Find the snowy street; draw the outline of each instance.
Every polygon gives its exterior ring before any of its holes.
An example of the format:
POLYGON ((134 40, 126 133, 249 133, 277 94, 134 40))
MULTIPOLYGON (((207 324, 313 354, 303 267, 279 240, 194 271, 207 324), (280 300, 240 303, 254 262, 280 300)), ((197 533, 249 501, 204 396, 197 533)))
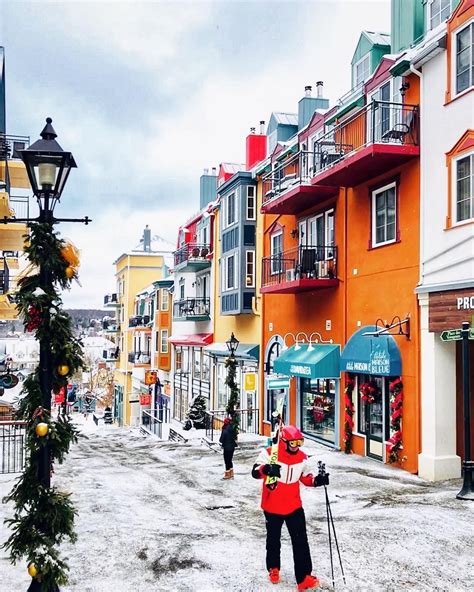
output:
MULTIPOLYGON (((78 513, 76 528, 79 538, 75 547, 64 546, 63 553, 69 557, 71 582, 62 592, 270 591, 285 592, 296 589, 288 533, 283 530, 281 583, 274 587, 268 580, 265 568, 265 529, 263 515, 259 507, 261 482, 251 478, 250 469, 265 438, 243 439, 234 457, 235 475, 234 481, 222 481, 223 467, 222 455, 201 444, 200 433, 191 430, 188 444, 161 442, 141 435, 136 429, 95 426, 90 416, 65 465, 57 468, 55 480, 64 490, 72 491, 78 513)), ((406 473, 361 457, 347 456, 307 441, 305 449, 312 461, 323 460, 332 476, 329 492, 347 583, 336 581, 336 589, 356 591, 434 590, 471 591, 474 568, 474 503, 455 499, 461 481, 432 485, 406 473)), ((314 573, 321 579, 324 589, 332 589, 324 494, 323 490, 302 487, 314 573)), ((4 552, 0 552, 0 592, 25 592, 30 581, 24 565, 11 566, 4 552)), ((5 495, 13 485, 14 475, 0 475, 0 495, 5 495)), ((2 543, 8 535, 2 520, 10 511, 2 504, 0 535, 2 543)), ((337 555, 334 567, 339 577, 337 555)))

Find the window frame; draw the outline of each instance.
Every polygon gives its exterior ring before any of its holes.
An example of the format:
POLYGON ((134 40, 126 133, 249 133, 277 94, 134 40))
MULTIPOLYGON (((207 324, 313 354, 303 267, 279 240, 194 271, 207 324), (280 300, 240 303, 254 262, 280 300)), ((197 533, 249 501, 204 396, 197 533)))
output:
POLYGON ((457 155, 452 158, 452 193, 454 197, 451 214, 453 222, 453 226, 463 225, 474 221, 474 149, 457 155), (458 185, 457 162, 466 158, 470 158, 470 196, 471 206, 470 217, 459 221, 457 215, 458 197, 458 185))
POLYGON ((373 249, 381 247, 399 242, 399 215, 398 208, 399 186, 397 179, 384 184, 370 189, 371 210, 371 225, 370 248, 373 249), (395 188, 395 221, 394 219, 395 227, 394 239, 392 239, 381 242, 376 242, 376 196, 392 188, 395 188))
POLYGON ((161 288, 163 289, 160 289, 161 294, 160 301, 160 310, 161 312, 165 312, 169 311, 169 293, 167 289, 165 288, 161 288), (166 297, 165 295, 166 292, 166 297))
POLYGON ((453 0, 447 0, 449 4, 449 12, 447 16, 443 19, 441 19, 441 15, 444 9, 441 8, 441 4, 444 0, 440 0, 440 5, 440 9, 436 16, 439 16, 439 22, 433 26, 433 17, 432 8, 435 0, 428 0, 426 6, 427 12, 425 21, 426 23, 427 31, 432 30, 438 26, 443 22, 444 22, 449 18, 453 11, 453 0))
POLYGON ((245 279, 245 288, 255 288, 255 275, 256 277, 255 268, 255 250, 246 250, 245 279), (251 283, 248 283, 249 276, 251 279, 251 283), (249 274, 249 265, 251 267, 251 271, 249 274), (251 256, 250 259, 252 260, 249 260, 249 255, 251 256))
POLYGON ((237 191, 234 190, 226 196, 225 200, 224 217, 224 223, 223 227, 227 229, 238 222, 238 200, 237 191), (233 217, 232 221, 229 221, 229 214, 233 209, 233 217), (233 208, 231 211, 230 204, 230 199, 233 198, 233 208))
POLYGON ((370 76, 370 52, 366 54, 356 62, 354 63, 352 67, 353 79, 353 83, 352 87, 357 88, 365 82, 370 76), (357 69, 364 61, 368 61, 368 72, 367 77, 365 77, 357 83, 357 69))
POLYGON ((282 272, 282 266, 281 257, 280 260, 279 265, 275 266, 276 260, 274 257, 279 254, 283 254, 283 248, 284 244, 283 239, 283 229, 279 229, 270 235, 270 246, 271 268, 271 276, 282 272), (274 250, 274 239, 281 238, 281 250, 277 254, 274 250))
POLYGON ((224 258, 224 292, 233 291, 238 289, 237 266, 237 253, 233 252, 224 258), (229 268, 229 259, 233 259, 233 285, 229 287, 229 276, 228 272, 229 268))
POLYGON ((256 221, 256 187, 253 185, 247 185, 246 190, 246 219, 250 221, 256 221), (253 190, 253 196, 249 195, 249 190, 253 190), (252 209, 253 212, 253 216, 249 215, 249 213, 252 209), (250 205, 249 201, 252 200, 254 204, 250 205))
POLYGON ((473 47, 474 33, 474 17, 465 22, 452 32, 451 43, 451 99, 455 98, 469 92, 474 89, 474 51, 473 47), (457 77, 458 79, 457 58, 458 54, 457 47, 457 43, 458 35, 468 28, 471 30, 471 34, 469 47, 470 55, 470 64, 468 70, 470 77, 468 86, 462 90, 458 90, 457 77))
POLYGON ((160 332, 160 354, 168 354, 169 352, 169 344, 168 340, 169 338, 169 330, 167 329, 161 329, 160 332), (166 334, 166 340, 162 339, 164 334, 166 334), (166 346, 165 348, 162 346, 166 346))

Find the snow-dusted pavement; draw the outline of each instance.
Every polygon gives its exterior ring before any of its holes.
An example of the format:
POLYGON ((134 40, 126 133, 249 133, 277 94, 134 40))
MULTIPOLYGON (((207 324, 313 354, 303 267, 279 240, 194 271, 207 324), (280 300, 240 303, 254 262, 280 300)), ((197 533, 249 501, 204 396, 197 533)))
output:
MULTIPOLYGON (((70 584, 62 592, 137 592, 200 591, 284 592, 296 590, 288 534, 284 530, 282 552, 282 582, 276 586, 267 581, 265 569, 265 528, 259 501, 261 483, 251 478, 250 469, 264 439, 243 440, 235 455, 235 481, 222 481, 223 466, 222 455, 202 445, 196 431, 190 431, 191 440, 185 444, 161 442, 140 435, 137 430, 95 426, 90 419, 66 463, 57 469, 56 478, 62 488, 72 492, 79 513, 76 524, 79 539, 75 546, 63 546, 71 567, 70 584)), ((431 485, 403 472, 366 459, 335 452, 307 442, 306 450, 315 462, 323 460, 331 474, 330 499, 348 585, 336 582, 336 590, 365 591, 426 590, 465 591, 474 589, 474 503, 456 500, 455 495, 460 488, 460 481, 431 485)), ((319 576, 325 589, 331 589, 329 556, 324 491, 302 487, 315 573, 319 576)), ((25 565, 11 566, 4 552, 0 550, 0 592, 25 592, 29 582, 25 565)), ((12 487, 14 476, 0 475, 0 497, 12 487)), ((0 540, 5 541, 7 530, 0 524, 0 540)), ((2 519, 9 511, 8 507, 0 506, 2 519)))

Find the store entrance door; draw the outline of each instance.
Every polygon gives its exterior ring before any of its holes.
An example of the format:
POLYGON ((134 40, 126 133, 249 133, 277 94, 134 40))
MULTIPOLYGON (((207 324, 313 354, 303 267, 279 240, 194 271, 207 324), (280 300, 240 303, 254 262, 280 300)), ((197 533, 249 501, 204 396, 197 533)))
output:
POLYGON ((367 398, 363 405, 363 418, 364 431, 366 435, 366 455, 379 461, 383 461, 384 437, 384 395, 385 381, 381 378, 377 377, 366 383, 361 385, 361 389, 367 388, 367 398))

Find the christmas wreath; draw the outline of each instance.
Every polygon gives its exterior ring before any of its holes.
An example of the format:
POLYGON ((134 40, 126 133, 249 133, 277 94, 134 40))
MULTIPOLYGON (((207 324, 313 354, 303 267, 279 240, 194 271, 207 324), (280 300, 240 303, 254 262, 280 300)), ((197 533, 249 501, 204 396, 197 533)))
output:
POLYGON ((403 384, 400 378, 397 378, 389 384, 390 400, 390 423, 393 434, 389 440, 389 463, 395 463, 400 461, 400 451, 403 447, 401 426, 402 418, 403 396, 403 384))
POLYGON ((361 399, 365 402, 370 404, 379 401, 381 396, 381 392, 375 381, 371 380, 371 381, 363 383, 359 386, 359 391, 361 395, 361 399))
POLYGON ((346 382, 345 391, 345 410, 344 433, 344 450, 346 454, 350 454, 351 450, 353 428, 354 422, 353 423, 354 405, 352 399, 352 395, 355 385, 355 381, 353 378, 349 377, 346 382))

